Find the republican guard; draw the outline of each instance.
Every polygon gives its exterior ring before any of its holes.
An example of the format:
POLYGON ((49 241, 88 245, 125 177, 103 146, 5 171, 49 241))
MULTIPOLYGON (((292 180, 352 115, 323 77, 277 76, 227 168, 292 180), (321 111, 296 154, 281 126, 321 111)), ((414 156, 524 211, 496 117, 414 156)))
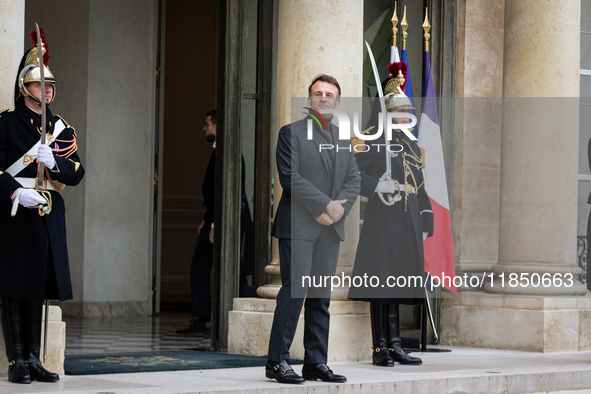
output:
POLYGON ((41 28, 31 33, 35 47, 27 51, 20 62, 15 85, 15 110, 0 114, 0 288, 2 329, 9 363, 8 380, 14 383, 29 383, 33 380, 44 382, 54 382, 59 380, 59 376, 46 370, 40 361, 42 306, 44 300, 52 299, 67 300, 72 299, 72 293, 66 239, 65 207, 61 192, 66 185, 76 186, 82 179, 85 173, 77 153, 76 132, 62 117, 52 114, 48 107, 54 101, 56 80, 47 63, 50 53, 41 28))

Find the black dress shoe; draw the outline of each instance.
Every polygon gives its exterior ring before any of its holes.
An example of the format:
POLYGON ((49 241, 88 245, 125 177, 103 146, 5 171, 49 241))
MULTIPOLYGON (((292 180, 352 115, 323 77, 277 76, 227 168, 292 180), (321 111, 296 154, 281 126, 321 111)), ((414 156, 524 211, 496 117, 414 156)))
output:
POLYGON ((401 364, 414 365, 418 365, 422 364, 422 359, 408 355, 398 344, 392 347, 394 348, 389 348, 389 354, 392 359, 396 362, 401 364))
POLYGON ((297 375, 285 359, 284 361, 278 362, 268 361, 266 365, 265 372, 266 372, 265 376, 270 379, 276 379, 279 383, 298 384, 305 382, 305 380, 301 376, 297 375))
POLYGON ((201 333, 205 335, 211 335, 211 320, 207 321, 201 318, 192 321, 190 326, 186 329, 180 329, 175 332, 178 334, 196 334, 201 333))
POLYGON ((9 365, 8 374, 8 380, 13 383, 21 383, 26 384, 31 383, 31 377, 27 368, 27 366, 24 360, 17 360, 15 361, 10 361, 9 365))
POLYGON ((305 380, 315 380, 319 379, 325 382, 330 382, 343 383, 347 381, 346 377, 341 375, 334 374, 332 370, 325 364, 308 364, 303 366, 302 375, 305 380))
POLYGON ((394 362, 390 356, 387 348, 384 347, 380 348, 372 347, 373 352, 372 353, 372 363, 377 366, 394 367, 394 362))
POLYGON ((29 370, 32 381, 33 380, 41 382, 56 382, 60 380, 58 373, 52 373, 48 371, 43 367, 39 361, 33 361, 28 363, 29 370))

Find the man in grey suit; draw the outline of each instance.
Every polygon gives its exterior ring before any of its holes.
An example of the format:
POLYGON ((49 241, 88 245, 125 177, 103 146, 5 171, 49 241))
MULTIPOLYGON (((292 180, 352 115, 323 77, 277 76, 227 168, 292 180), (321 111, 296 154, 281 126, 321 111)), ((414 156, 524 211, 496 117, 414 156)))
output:
MULTIPOLYGON (((279 247, 282 287, 278 295, 270 339, 266 376, 282 383, 302 383, 306 380, 321 380, 331 382, 347 382, 344 376, 334 374, 326 364, 327 356, 329 321, 330 287, 308 288, 308 281, 304 284, 303 276, 320 277, 335 275, 340 242, 344 240, 344 221, 356 200, 360 190, 360 178, 350 140, 339 141, 337 127, 331 123, 332 114, 322 114, 327 123, 313 121, 312 139, 308 139, 307 127, 310 117, 282 127, 279 133, 276 152, 276 163, 283 192, 273 225, 272 235, 279 239, 279 247), (305 353, 302 377, 296 374, 289 364, 289 353, 306 293, 304 316, 305 320, 304 343, 305 353), (333 149, 325 149, 331 145, 333 149)), ((314 78, 308 90, 308 109, 317 119, 321 109, 336 109, 340 103, 341 90, 337 80, 329 75, 322 74, 314 78)))

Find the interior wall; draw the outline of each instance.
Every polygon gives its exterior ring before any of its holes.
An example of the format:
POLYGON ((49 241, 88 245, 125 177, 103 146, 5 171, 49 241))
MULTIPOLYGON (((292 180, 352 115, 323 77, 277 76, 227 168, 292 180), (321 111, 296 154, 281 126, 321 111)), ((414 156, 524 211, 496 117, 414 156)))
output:
POLYGON ((77 188, 66 188, 64 195, 66 199, 70 258, 75 300, 64 304, 64 314, 90 316, 148 314, 151 288, 153 165, 155 49, 155 0, 63 0, 59 2, 26 0, 26 32, 37 22, 45 28, 52 55, 49 63, 58 80, 56 103, 51 107, 77 129, 79 151, 87 176, 77 188))
POLYGON ((166 29, 163 35, 166 49, 165 60, 165 73, 164 110, 162 187, 163 191, 161 264, 161 301, 190 301, 190 265, 198 236, 197 229, 204 212, 203 199, 201 190, 206 167, 212 152, 212 145, 205 141, 203 131, 205 113, 216 108, 217 94, 218 1, 200 1, 166 0, 166 29))
POLYGON ((85 300, 102 302, 125 301, 145 303, 150 299, 152 252, 151 201, 153 193, 154 166, 153 161, 155 62, 155 0, 91 0, 89 14, 88 135, 87 174, 85 269, 85 300))

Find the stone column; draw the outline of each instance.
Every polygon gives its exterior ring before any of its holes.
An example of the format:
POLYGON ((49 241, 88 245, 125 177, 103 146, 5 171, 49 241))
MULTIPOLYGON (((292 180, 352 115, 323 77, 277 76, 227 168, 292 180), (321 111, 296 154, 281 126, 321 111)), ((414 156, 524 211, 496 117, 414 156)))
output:
MULTIPOLYGON (((277 133, 282 126, 293 121, 292 97, 307 97, 307 90, 312 78, 321 73, 330 74, 338 80, 342 89, 342 97, 360 97, 362 93, 363 41, 363 2, 355 0, 328 0, 324 2, 303 0, 295 2, 282 1, 278 3, 277 74, 275 124, 277 133)), ((332 301, 331 306, 331 324, 329 346, 329 361, 353 361, 370 358, 370 333, 367 303, 347 301, 332 301)), ((274 300, 236 299, 230 317, 229 353, 266 355, 275 304, 274 300)), ((273 242, 273 262, 265 269, 273 278, 272 284, 258 288, 257 293, 262 297, 276 297, 280 284, 277 245, 273 242)), ((337 274, 344 272, 350 274, 356 249, 348 243, 342 243, 337 274)), ((359 209, 357 204, 346 220, 346 237, 356 245, 359 231, 359 209)), ((292 358, 303 357, 303 319, 300 320, 291 351, 292 358)), ((275 173, 274 203, 277 207, 281 193, 279 181, 275 173)), ((333 293, 333 298, 346 298, 347 289, 342 288, 333 293)))
POLYGON ((498 262, 498 236, 501 139, 499 125, 502 116, 501 95, 502 97, 504 0, 494 0, 487 2, 464 0, 458 2, 457 22, 456 62, 455 111, 452 226, 456 259, 456 273, 481 276, 498 262))
MULTIPOLYGON (((544 352, 582 351, 591 349, 589 337, 591 302, 589 297, 563 297, 584 294, 587 289, 575 280, 570 287, 548 282, 544 285, 510 287, 508 276, 513 273, 546 276, 571 274, 575 276, 581 271, 576 265, 576 231, 578 150, 579 40, 580 1, 573 0, 551 3, 532 0, 505 0, 503 92, 501 142, 499 262, 491 268, 498 275, 505 275, 505 287, 498 280, 491 286, 488 278, 487 293, 463 292, 459 297, 446 299, 442 307, 442 344, 544 352)), ((487 44, 478 42, 471 45, 477 47, 487 44)), ((474 76, 470 81, 478 80, 481 76, 474 76)))
POLYGON ((0 111, 4 108, 13 108, 13 103, 14 85, 18 66, 24 50, 24 24, 25 4, 25 0, 8 0, 0 2, 0 19, 2 22, 2 29, 0 29, 0 56, 3 60, 0 70, 0 111))
POLYGON ((486 289, 490 292, 514 294, 571 295, 585 294, 587 289, 575 279, 581 271, 576 262, 577 194, 579 111, 579 75, 580 53, 580 0, 568 0, 558 3, 549 3, 532 0, 507 0, 505 16, 504 73, 503 83, 504 97, 501 151, 501 189, 499 262, 492 269, 497 274, 505 274, 505 287, 498 281, 486 289), (572 287, 553 283, 549 286, 507 286, 507 280, 511 272, 563 277, 569 273, 574 279, 572 287))
MULTIPOLYGON (((313 77, 321 73, 332 75, 338 80, 342 90, 342 97, 360 97, 362 93, 361 79, 363 63, 363 4, 352 0, 343 3, 331 0, 328 4, 305 0, 300 2, 279 2, 277 60, 276 114, 275 119, 276 130, 275 141, 281 127, 292 122, 292 97, 307 97, 307 89, 313 77)), ((281 285, 277 241, 273 240, 273 261, 265 270, 271 277, 272 283, 257 290, 258 296, 275 299, 281 285)), ((337 274, 351 272, 356 248, 342 243, 337 274)), ((356 204, 348 217, 346 224, 346 238, 358 240, 359 232, 359 204, 356 204)), ((282 191, 276 171, 274 181, 274 207, 278 206, 282 191)), ((335 294, 338 299, 346 297, 345 289, 338 289, 335 294)))

